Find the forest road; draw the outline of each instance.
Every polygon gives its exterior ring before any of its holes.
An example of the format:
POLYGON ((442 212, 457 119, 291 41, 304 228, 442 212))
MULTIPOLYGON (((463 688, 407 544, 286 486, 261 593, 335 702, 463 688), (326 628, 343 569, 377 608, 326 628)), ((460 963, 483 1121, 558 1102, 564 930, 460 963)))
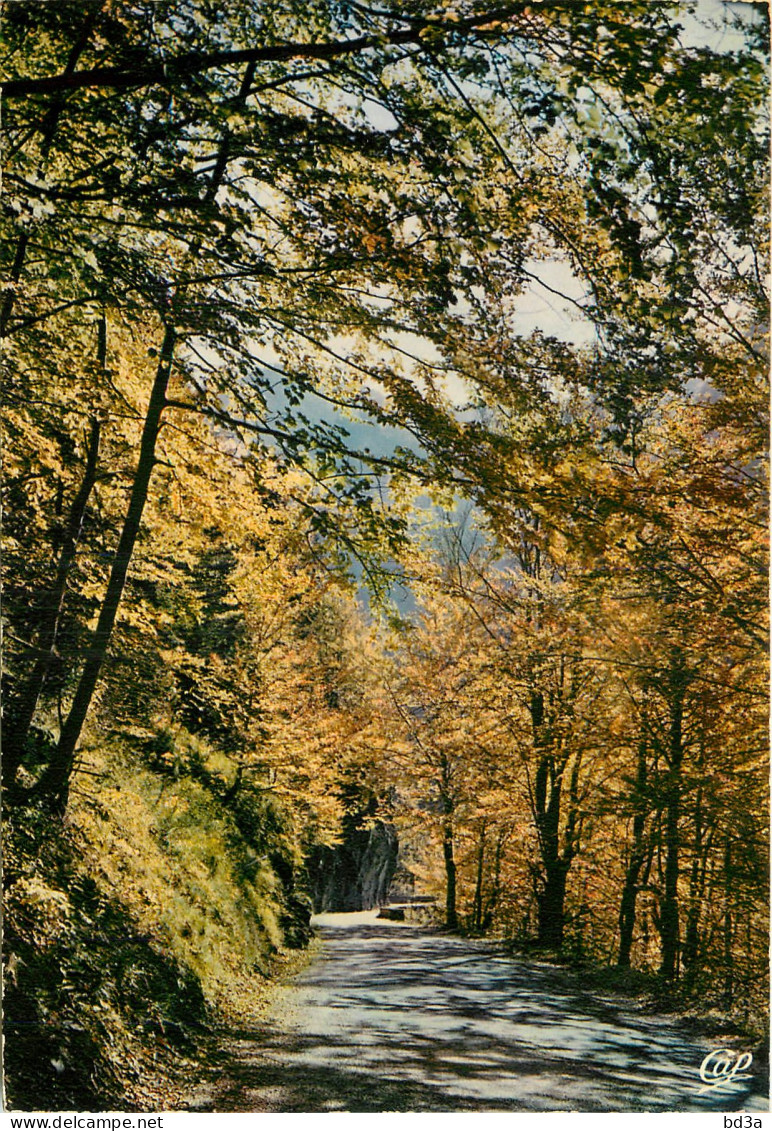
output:
MULTIPOLYGON (((639 1013, 630 999, 583 989, 580 975, 545 964, 508 957, 489 944, 438 934, 407 924, 377 920, 375 912, 317 916, 323 944, 314 961, 296 978, 263 1030, 229 1035, 206 1109, 247 1112, 510 1111, 768 1111, 753 1064, 749 1078, 703 1092, 699 1072, 704 1059, 722 1040, 694 1036, 677 1018, 639 1013)), ((742 1052, 740 1044, 726 1040, 729 1047, 742 1052)))

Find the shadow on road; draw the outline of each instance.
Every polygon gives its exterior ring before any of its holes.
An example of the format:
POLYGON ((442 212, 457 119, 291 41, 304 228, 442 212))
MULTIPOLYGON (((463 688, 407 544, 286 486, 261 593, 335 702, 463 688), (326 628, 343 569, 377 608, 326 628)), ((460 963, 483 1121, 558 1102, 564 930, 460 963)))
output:
POLYGON ((282 1014, 262 1030, 228 1035, 221 1077, 206 1108, 222 1111, 309 1112, 336 1111, 706 1111, 769 1110, 764 1097, 753 1092, 754 1080, 735 1082, 719 1090, 703 1091, 698 1070, 711 1045, 695 1039, 674 1019, 641 1014, 626 997, 584 992, 579 976, 544 964, 510 958, 482 943, 445 936, 403 924, 376 921, 373 913, 320 917, 319 927, 324 941, 322 953, 294 983, 282 1014))

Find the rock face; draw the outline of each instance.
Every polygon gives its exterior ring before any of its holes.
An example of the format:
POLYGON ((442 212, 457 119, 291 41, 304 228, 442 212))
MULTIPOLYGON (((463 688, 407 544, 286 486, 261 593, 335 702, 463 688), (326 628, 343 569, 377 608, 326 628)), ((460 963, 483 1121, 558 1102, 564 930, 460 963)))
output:
POLYGON ((388 890, 397 865, 398 841, 394 827, 380 820, 366 827, 356 827, 352 821, 344 829, 344 843, 333 847, 317 847, 308 862, 310 889, 314 912, 332 911, 337 912, 367 910, 386 901, 388 890))
POLYGON ((389 901, 395 903, 412 902, 416 899, 415 882, 415 875, 399 861, 393 875, 388 893, 389 901))

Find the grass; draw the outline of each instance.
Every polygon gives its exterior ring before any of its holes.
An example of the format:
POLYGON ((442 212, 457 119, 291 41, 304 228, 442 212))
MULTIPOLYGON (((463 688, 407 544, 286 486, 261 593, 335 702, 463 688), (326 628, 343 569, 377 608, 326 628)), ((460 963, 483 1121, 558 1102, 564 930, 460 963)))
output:
POLYGON ((282 957, 288 895, 265 849, 286 853, 286 829, 283 845, 259 843, 245 835, 234 814, 203 781, 175 772, 160 774, 148 766, 146 755, 127 740, 93 743, 83 754, 90 773, 78 775, 64 824, 35 809, 14 811, 5 823, 6 1071, 8 1103, 12 1110, 183 1109, 215 1026, 258 1022, 266 1009, 268 980, 282 957))

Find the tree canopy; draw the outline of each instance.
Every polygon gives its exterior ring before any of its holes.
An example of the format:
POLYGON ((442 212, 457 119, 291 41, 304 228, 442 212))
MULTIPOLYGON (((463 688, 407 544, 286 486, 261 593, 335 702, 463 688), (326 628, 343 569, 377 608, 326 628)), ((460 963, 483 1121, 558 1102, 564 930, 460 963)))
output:
POLYGON ((751 996, 763 982, 765 743, 768 129, 765 9, 750 4, 733 50, 716 50, 694 34, 694 7, 656 0, 637 3, 303 0, 62 0, 7 5, 1 58, 5 168, 2 213, 5 495, 5 797, 10 806, 65 812, 85 736, 120 730, 135 736, 151 773, 197 783, 261 849, 273 835, 284 901, 297 898, 303 859, 334 840, 346 805, 403 823, 426 882, 444 890, 447 925, 482 931, 497 923, 550 949, 573 946, 698 987, 717 969, 728 1001, 742 978, 751 996), (422 499, 472 502, 484 545, 439 553, 436 529, 424 538, 422 499), (387 608, 391 574, 412 588, 413 613, 387 608), (366 616, 353 599, 353 562, 378 605, 366 616), (564 315, 533 325, 526 308, 539 295, 564 315))

